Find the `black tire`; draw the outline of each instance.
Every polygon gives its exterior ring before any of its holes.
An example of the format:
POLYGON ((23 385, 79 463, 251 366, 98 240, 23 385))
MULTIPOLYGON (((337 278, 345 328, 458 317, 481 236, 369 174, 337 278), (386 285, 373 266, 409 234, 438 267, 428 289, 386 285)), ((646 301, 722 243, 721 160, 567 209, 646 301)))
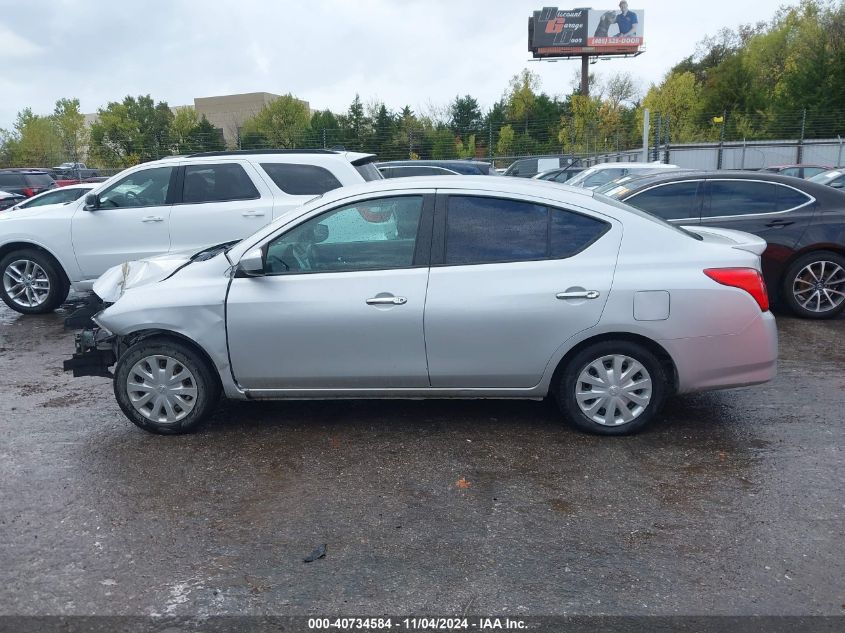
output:
MULTIPOLYGON (((669 387, 663 366, 654 354, 646 347, 637 343, 621 340, 609 340, 594 344, 575 354, 561 373, 560 381, 557 387, 557 399, 560 410, 576 428, 590 433, 604 435, 626 435, 640 431, 660 412, 669 387), (580 408, 575 390, 579 387, 579 376, 594 362, 608 356, 617 356, 626 357, 640 364, 649 375, 651 390, 650 396, 640 412, 636 413, 632 420, 615 425, 601 424, 590 417, 580 408)), ((609 415, 614 419, 617 412, 622 417, 621 411, 622 401, 614 400, 615 411, 609 415)), ((641 406, 625 398, 628 411, 633 413, 641 406)), ((645 392, 642 388, 630 395, 643 398, 645 392)), ((646 376, 638 371, 629 377, 642 379, 646 376)), ((596 409, 596 416, 602 417, 601 411, 609 412, 607 407, 596 409)), ((622 364, 623 375, 626 370, 631 368, 632 364, 622 364)), ((587 405, 598 402, 599 398, 585 401, 587 405)))
POLYGON ((840 314, 845 307, 845 297, 828 292, 832 288, 839 292, 845 292, 845 257, 834 252, 821 250, 803 255, 794 261, 784 276, 782 287, 783 300, 792 313, 799 317, 811 319, 828 319, 840 314), (829 275, 828 270, 836 270, 834 266, 839 266, 841 271, 830 280, 835 283, 820 287, 821 292, 828 290, 827 295, 819 294, 819 304, 811 299, 805 307, 796 295, 796 289, 807 288, 808 292, 804 293, 801 298, 812 297, 815 290, 810 284, 815 283, 815 279, 805 269, 809 266, 814 266, 818 272, 822 262, 828 263, 825 267, 825 274, 829 275), (838 305, 833 305, 828 301, 827 296, 831 297, 839 301, 838 305))
POLYGON ((188 433, 197 430, 207 419, 219 403, 221 390, 219 378, 204 356, 188 345, 172 339, 165 339, 156 337, 139 341, 122 354, 116 364, 113 385, 115 395, 119 405, 124 413, 134 424, 151 433, 169 435, 188 433), (193 398, 192 408, 183 418, 169 422, 152 419, 142 414, 132 403, 127 383, 129 376, 136 364, 150 356, 161 356, 170 358, 190 372, 192 380, 181 383, 194 386, 196 394, 193 398))
POLYGON ((0 297, 7 306, 16 311, 23 314, 41 314, 51 312, 61 305, 67 298, 69 291, 68 283, 56 261, 49 255, 36 249, 21 249, 9 253, 0 260, 0 297), (34 306, 28 306, 16 303, 9 292, 14 286, 7 290, 8 272, 9 266, 21 261, 35 263, 44 273, 49 284, 49 290, 42 302, 34 306))

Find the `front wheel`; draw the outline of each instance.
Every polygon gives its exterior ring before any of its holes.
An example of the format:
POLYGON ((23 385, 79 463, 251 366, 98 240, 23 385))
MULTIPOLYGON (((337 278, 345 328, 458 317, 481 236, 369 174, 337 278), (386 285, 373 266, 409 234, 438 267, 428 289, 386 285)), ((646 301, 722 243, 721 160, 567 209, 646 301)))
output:
POLYGON ((9 253, 0 260, 0 274, 2 278, 0 285, 0 297, 11 309, 24 314, 40 314, 50 312, 62 304, 68 296, 69 288, 54 260, 44 253, 34 249, 24 249, 9 253))
POLYGON ((815 319, 825 319, 838 315, 845 307, 845 257, 830 251, 817 251, 798 258, 789 268, 784 278, 783 290, 786 303, 793 313, 800 317, 815 319))
POLYGON ((179 434, 194 431, 207 419, 218 403, 220 395, 220 386, 216 375, 204 357, 192 348, 176 341, 159 339, 146 339, 133 345, 118 359, 114 376, 114 393, 123 412, 133 423, 147 431, 158 434, 179 434))
POLYGON ((561 410, 576 427, 587 432, 604 435, 624 435, 639 431, 658 414, 668 390, 667 380, 661 363, 650 350, 640 344, 621 341, 604 341, 581 350, 572 358, 563 372, 558 391, 558 402, 561 410))

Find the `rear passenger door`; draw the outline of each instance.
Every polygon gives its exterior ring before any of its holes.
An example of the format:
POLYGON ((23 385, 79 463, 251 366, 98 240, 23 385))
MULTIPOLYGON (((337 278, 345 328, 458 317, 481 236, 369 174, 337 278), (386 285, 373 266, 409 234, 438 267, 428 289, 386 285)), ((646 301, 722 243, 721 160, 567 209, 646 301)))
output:
POLYGON ((238 239, 248 236, 272 220, 273 198, 270 190, 258 175, 254 167, 246 161, 228 160, 224 162, 194 163, 185 164, 181 167, 177 186, 178 194, 170 216, 171 251, 197 250, 207 246, 238 239))
POLYGON ((473 193, 438 195, 432 255, 425 312, 425 339, 432 388, 531 388, 539 383, 546 367, 558 347, 574 335, 598 322, 611 287, 622 230, 619 223, 572 209, 550 207, 540 199, 531 202, 473 193))
POLYGON ((773 182, 744 179, 707 179, 706 191, 701 220, 701 225, 726 228, 749 232, 765 239, 770 244, 793 248, 809 224, 814 212, 815 202, 813 198, 793 187, 773 182))

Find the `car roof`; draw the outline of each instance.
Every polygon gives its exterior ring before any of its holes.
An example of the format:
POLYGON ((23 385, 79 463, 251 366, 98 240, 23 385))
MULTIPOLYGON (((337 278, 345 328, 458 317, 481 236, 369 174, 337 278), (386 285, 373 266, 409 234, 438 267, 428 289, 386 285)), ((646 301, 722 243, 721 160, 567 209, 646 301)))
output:
POLYGON ((394 166, 417 165, 426 166, 449 165, 483 165, 490 166, 489 162, 472 159, 445 159, 441 160, 429 159, 421 160, 404 160, 382 161, 377 163, 377 166, 394 166))
POLYGON ((596 164, 585 169, 598 170, 613 168, 632 168, 665 169, 678 169, 677 165, 658 162, 611 162, 607 163, 596 164))
POLYGON ((798 167, 818 167, 828 169, 832 169, 832 167, 826 165, 810 163, 793 163, 791 164, 786 164, 770 165, 762 168, 760 168, 764 170, 769 169, 782 169, 798 167))
POLYGON ((4 168, 0 170, 0 172, 7 172, 29 174, 44 174, 49 175, 48 171, 44 169, 34 168, 4 168))
POLYGON ((830 191, 845 197, 845 193, 836 190, 821 184, 797 177, 771 172, 739 170, 679 170, 668 172, 647 174, 625 183, 625 196, 650 186, 677 181, 713 179, 750 180, 784 184, 811 194, 815 197, 829 197, 830 191))
POLYGON ((253 160, 265 160, 272 162, 282 156, 290 157, 303 156, 336 156, 344 158, 353 165, 359 165, 376 160, 376 154, 339 150, 295 149, 263 149, 259 150, 231 150, 212 152, 204 152, 187 155, 180 155, 168 157, 140 164, 145 166, 164 165, 189 161, 193 159, 200 160, 216 157, 230 157, 234 158, 241 157, 248 157, 253 160))

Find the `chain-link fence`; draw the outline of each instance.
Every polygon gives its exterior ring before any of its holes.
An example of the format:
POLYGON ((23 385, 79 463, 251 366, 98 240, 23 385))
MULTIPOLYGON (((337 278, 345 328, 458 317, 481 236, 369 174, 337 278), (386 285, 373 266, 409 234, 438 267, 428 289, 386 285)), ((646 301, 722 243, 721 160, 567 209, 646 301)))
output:
POLYGON ((220 130, 206 135, 193 135, 189 140, 162 133, 151 146, 130 146, 115 142, 92 143, 69 150, 58 143, 43 143, 18 156, 13 164, 0 148, 0 167, 54 167, 66 162, 84 162, 104 177, 136 162, 215 149, 343 149, 377 154, 379 160, 471 158, 493 162, 500 169, 520 158, 535 156, 565 156, 584 166, 598 162, 658 160, 686 167, 709 169, 754 169, 773 164, 812 163, 835 166, 842 165, 845 130, 845 110, 820 112, 803 110, 770 115, 725 112, 694 115, 650 112, 650 125, 643 143, 643 111, 622 108, 614 114, 601 113, 583 120, 571 115, 519 120, 490 120, 461 128, 444 121, 393 118, 386 122, 370 119, 342 126, 244 133, 240 131, 224 145, 220 130))

